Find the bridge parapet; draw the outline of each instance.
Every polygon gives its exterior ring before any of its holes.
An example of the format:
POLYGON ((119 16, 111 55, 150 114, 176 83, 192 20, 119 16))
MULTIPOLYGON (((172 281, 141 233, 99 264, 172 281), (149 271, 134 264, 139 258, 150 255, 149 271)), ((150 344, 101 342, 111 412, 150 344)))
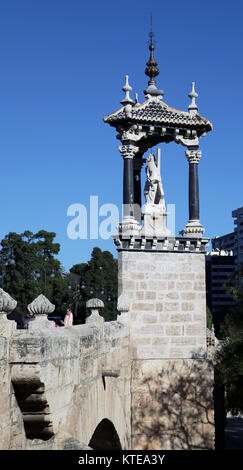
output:
MULTIPOLYGON (((0 433, 3 437, 0 443, 0 449, 25 449, 30 448, 57 449, 66 448, 65 444, 60 444, 60 436, 64 433, 77 442, 80 449, 87 447, 98 424, 105 419, 112 422, 117 432, 123 448, 130 448, 130 385, 131 365, 129 351, 129 334, 127 326, 118 321, 105 322, 98 312, 93 313, 86 319, 86 324, 55 328, 54 323, 42 318, 34 320, 28 330, 15 330, 5 336, 3 328, 1 332, 0 351, 1 355, 0 370, 2 377, 2 399, 3 419, 0 425, 0 433)), ((4 323, 8 326, 15 323, 4 318, 4 323)))

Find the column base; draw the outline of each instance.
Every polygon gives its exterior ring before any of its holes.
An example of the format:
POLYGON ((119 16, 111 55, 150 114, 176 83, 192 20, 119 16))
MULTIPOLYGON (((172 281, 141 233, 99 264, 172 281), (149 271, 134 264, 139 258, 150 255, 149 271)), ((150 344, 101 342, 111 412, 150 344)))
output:
POLYGON ((138 235, 140 232, 142 227, 134 217, 128 216, 130 217, 124 217, 123 220, 119 223, 118 227, 118 231, 120 234, 133 235, 138 235))
POLYGON ((195 220, 189 220, 185 228, 181 231, 180 232, 181 235, 186 235, 186 237, 193 238, 202 238, 203 234, 205 231, 204 227, 201 225, 200 220, 195 220))

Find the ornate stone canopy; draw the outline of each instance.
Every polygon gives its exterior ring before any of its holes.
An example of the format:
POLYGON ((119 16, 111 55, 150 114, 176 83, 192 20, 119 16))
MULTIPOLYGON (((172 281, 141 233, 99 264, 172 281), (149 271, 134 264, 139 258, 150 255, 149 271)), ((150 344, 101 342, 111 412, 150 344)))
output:
POLYGON ((181 111, 169 106, 162 100, 160 96, 147 95, 147 99, 141 104, 135 103, 131 104, 127 104, 104 118, 104 122, 108 123, 118 131, 118 139, 122 141, 127 137, 133 139, 134 138, 139 146, 140 152, 144 153, 144 149, 152 147, 160 143, 164 142, 168 143, 174 141, 183 145, 195 145, 195 140, 203 136, 208 132, 212 130, 212 123, 198 113, 192 113, 192 111, 181 111))
POLYGON ((139 104, 137 94, 134 102, 130 96, 132 89, 128 82, 128 75, 125 76, 126 82, 123 88, 125 96, 121 102, 122 106, 117 110, 104 117, 104 122, 108 123, 118 131, 118 139, 122 141, 128 139, 135 140, 139 149, 137 153, 137 157, 151 147, 160 143, 164 142, 168 143, 172 141, 187 146, 198 146, 198 139, 203 136, 208 132, 212 130, 212 125, 210 121, 198 113, 198 108, 195 101, 198 96, 195 90, 195 82, 192 82, 192 88, 189 94, 190 102, 187 111, 178 110, 170 106, 163 101, 164 92, 158 89, 154 77, 160 73, 154 58, 154 45, 152 41, 153 34, 151 30, 150 35, 150 57, 145 70, 145 74, 149 76, 148 87, 144 90, 145 102, 139 104))
POLYGON ((143 155, 149 149, 161 143, 169 143, 173 141, 186 147, 186 155, 189 165, 189 220, 181 234, 193 238, 201 238, 204 231, 199 219, 199 201, 198 164, 202 154, 199 148, 199 139, 212 130, 212 123, 199 113, 196 101, 197 95, 194 81, 189 95, 190 101, 187 111, 179 110, 170 106, 163 101, 164 92, 156 87, 155 77, 160 73, 154 58, 154 45, 152 39, 153 34, 151 30, 149 47, 150 55, 145 72, 149 79, 148 86, 144 91, 145 101, 140 104, 136 93, 134 101, 130 96, 132 89, 128 82, 128 75, 126 75, 123 89, 125 96, 121 102, 122 107, 104 117, 104 122, 118 130, 117 138, 122 144, 119 148, 124 160, 123 195, 123 219, 120 225, 120 232, 137 235, 141 232, 141 215, 135 207, 142 207, 141 196, 141 178, 140 173, 144 162, 143 155))

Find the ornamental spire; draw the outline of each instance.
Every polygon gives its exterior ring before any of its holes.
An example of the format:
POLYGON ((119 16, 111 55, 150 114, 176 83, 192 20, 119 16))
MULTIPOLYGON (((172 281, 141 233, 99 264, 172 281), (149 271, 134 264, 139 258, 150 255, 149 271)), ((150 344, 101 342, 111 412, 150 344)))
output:
POLYGON ((155 47, 153 43, 153 38, 154 34, 152 30, 152 12, 150 18, 151 25, 150 34, 149 32, 150 39, 149 48, 150 52, 150 56, 149 60, 146 64, 147 66, 145 70, 145 74, 150 77, 150 79, 148 83, 150 85, 155 85, 156 83, 154 79, 159 73, 158 64, 155 60, 154 57, 154 51, 155 47))
POLYGON ((196 104, 195 100, 198 96, 198 95, 195 90, 195 82, 192 82, 192 87, 191 91, 188 95, 191 100, 190 105, 189 103, 188 109, 189 113, 194 116, 195 115, 197 114, 198 108, 196 104))
POLYGON ((164 94, 162 90, 158 90, 156 86, 156 82, 154 78, 160 73, 158 66, 158 64, 155 59, 154 56, 154 51, 155 47, 153 42, 153 38, 154 34, 152 30, 152 14, 151 12, 150 20, 151 24, 149 36, 150 36, 149 47, 150 52, 150 56, 148 61, 146 64, 147 66, 145 70, 145 73, 150 79, 148 83, 148 87, 144 92, 145 95, 160 96, 158 95, 163 96, 163 93, 164 94))
POLYGON ((126 106, 128 104, 134 104, 133 100, 130 97, 130 91, 132 91, 132 87, 129 85, 128 80, 128 75, 126 75, 125 78, 125 84, 122 89, 125 93, 125 97, 123 99, 120 103, 124 106, 126 106))

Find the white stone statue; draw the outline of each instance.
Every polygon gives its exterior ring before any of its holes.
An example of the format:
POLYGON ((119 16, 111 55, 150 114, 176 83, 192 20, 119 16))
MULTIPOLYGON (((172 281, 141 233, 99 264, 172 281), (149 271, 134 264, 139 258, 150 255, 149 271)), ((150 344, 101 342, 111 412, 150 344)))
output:
POLYGON ((147 160, 146 175, 147 177, 144 190, 144 193, 147 205, 155 205, 153 204, 160 205, 164 210, 165 208, 164 193, 161 180, 160 169, 160 154, 158 151, 157 163, 155 157, 152 153, 148 156, 147 160))
POLYGON ((166 226, 166 220, 167 214, 165 204, 164 190, 163 189, 160 172, 160 149, 158 149, 157 158, 157 162, 155 157, 152 153, 147 157, 146 175, 147 179, 145 184, 144 193, 146 201, 143 210, 144 225, 141 231, 141 235, 158 237, 161 236, 169 236, 170 232, 166 226))

